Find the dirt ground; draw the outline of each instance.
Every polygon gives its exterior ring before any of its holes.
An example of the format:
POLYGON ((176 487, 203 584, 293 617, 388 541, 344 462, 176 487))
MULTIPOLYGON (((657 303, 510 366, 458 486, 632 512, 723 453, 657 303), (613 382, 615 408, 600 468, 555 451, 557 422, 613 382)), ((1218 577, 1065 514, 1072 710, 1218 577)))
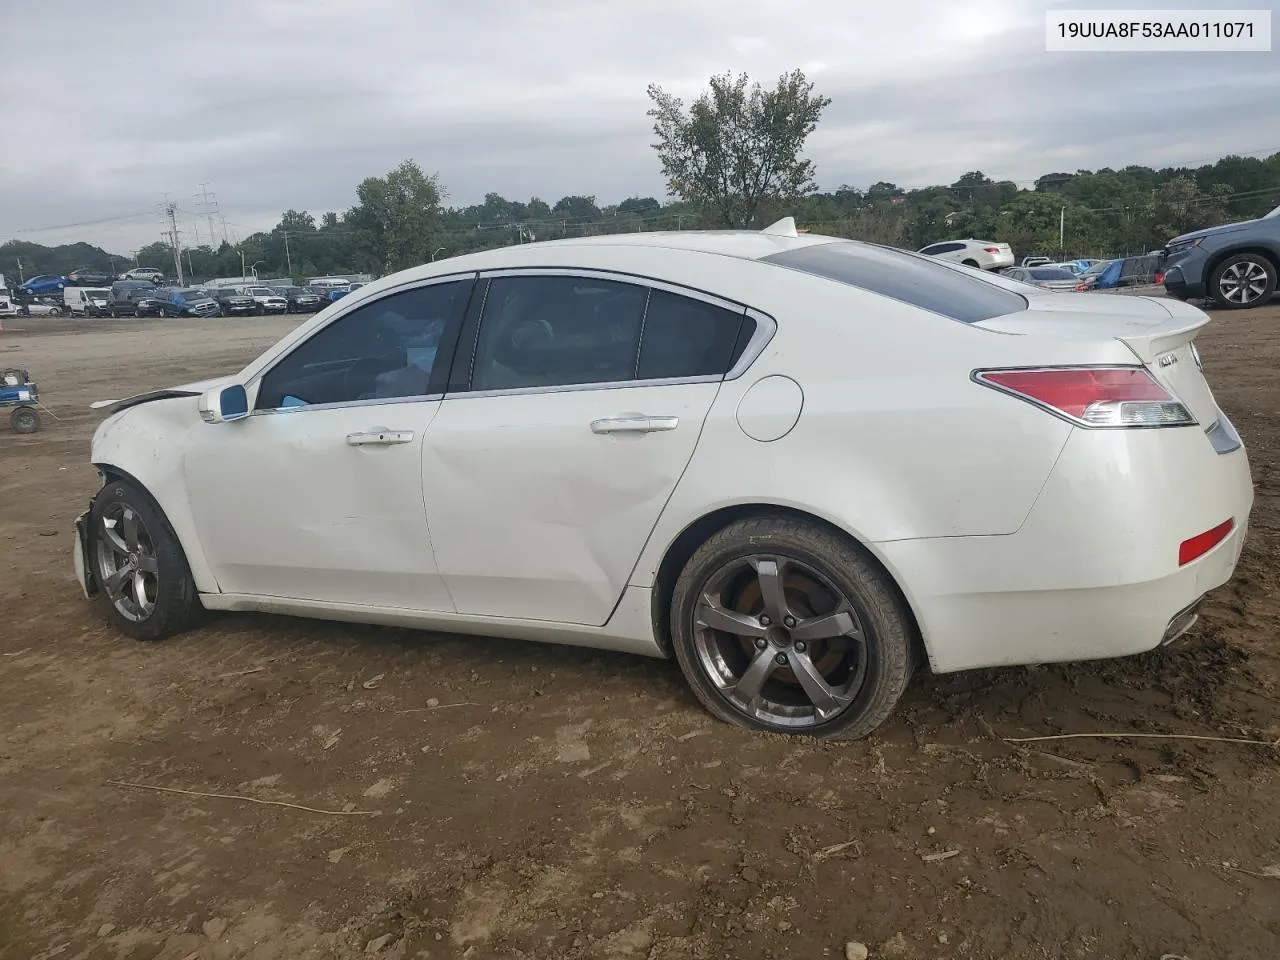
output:
POLYGON ((1084 732, 1176 733, 1275 741, 1280 735, 1280 597, 1280 305, 1244 314, 1220 314, 1198 341, 1215 391, 1248 443, 1258 491, 1249 540, 1235 581, 1215 594, 1194 633, 1175 647, 1124 661, 917 678, 895 719, 869 741, 833 745, 749 733, 712 721, 693 700, 672 663, 569 648, 249 615, 216 616, 197 632, 152 646, 121 639, 82 598, 71 574, 72 521, 96 487, 87 444, 100 417, 87 403, 235 370, 292 325, 292 320, 114 321, 4 320, 0 366, 26 365, 58 420, 29 438, 0 429, 0 957, 201 960, 240 958, 694 958, 843 957, 848 940, 868 944, 873 958, 1074 958, 1136 960, 1276 957, 1280 936, 1280 749, 1210 741, 1077 739, 1014 745, 1001 738, 1084 732))

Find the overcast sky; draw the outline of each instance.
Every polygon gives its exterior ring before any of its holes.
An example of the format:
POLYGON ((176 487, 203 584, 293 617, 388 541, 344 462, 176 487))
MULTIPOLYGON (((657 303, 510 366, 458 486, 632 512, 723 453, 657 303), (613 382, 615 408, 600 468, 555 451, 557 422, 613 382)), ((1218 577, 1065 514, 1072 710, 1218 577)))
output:
POLYGON ((84 239, 120 253, 159 238, 162 195, 179 203, 184 243, 208 233, 193 195, 207 182, 229 224, 241 235, 273 225, 283 209, 342 210, 353 204, 355 184, 410 157, 441 177, 450 205, 477 203, 490 190, 516 200, 593 193, 602 205, 633 195, 664 195, 644 92, 651 81, 690 99, 716 71, 740 70, 766 82, 799 65, 833 101, 808 147, 823 189, 889 180, 908 186, 951 182, 968 169, 1025 182, 1051 170, 1206 162, 1224 154, 1280 151, 1280 54, 1046 54, 1044 13, 1050 8, 1216 7, 1215 1, 1150 3, 918 0, 438 0, 115 0, 91 13, 85 0, 0 0, 5 32, 0 100, 5 141, 0 150, 0 241, 17 237, 51 245, 84 239), (113 222, 44 229, 117 217, 113 222))

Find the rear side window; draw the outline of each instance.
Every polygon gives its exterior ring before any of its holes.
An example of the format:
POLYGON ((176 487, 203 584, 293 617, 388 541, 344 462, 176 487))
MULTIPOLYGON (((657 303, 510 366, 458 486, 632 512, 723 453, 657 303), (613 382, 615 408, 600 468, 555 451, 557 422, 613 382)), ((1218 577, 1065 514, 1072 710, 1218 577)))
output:
POLYGON ((849 285, 930 311, 960 322, 973 323, 1028 309, 1026 299, 977 275, 951 268, 926 257, 853 241, 838 241, 805 246, 765 257, 760 261, 796 270, 849 285))
POLYGON ((736 312, 695 299, 655 289, 651 291, 644 319, 637 374, 640 380, 722 375, 730 368, 744 318, 742 309, 736 312))

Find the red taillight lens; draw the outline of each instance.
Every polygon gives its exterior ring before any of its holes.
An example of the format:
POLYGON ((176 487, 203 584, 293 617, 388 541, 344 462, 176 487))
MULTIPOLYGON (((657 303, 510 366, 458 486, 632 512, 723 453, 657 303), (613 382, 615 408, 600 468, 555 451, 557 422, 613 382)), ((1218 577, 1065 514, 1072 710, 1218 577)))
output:
POLYGON ((1059 368, 976 371, 973 376, 977 382, 1035 404, 1084 426, 1095 427, 1148 427, 1193 425, 1196 421, 1183 404, 1179 402, 1143 367, 1073 367, 1059 368))
POLYGON ((984 247, 984 252, 995 254, 1003 252, 999 247, 984 247))
POLYGON ((1204 555, 1225 540, 1230 534, 1234 528, 1234 519, 1230 519, 1211 529, 1186 540, 1180 543, 1178 561, 1180 566, 1186 565, 1204 555))
POLYGON ((1074 292, 1086 292, 1088 289, 1088 284, 1083 282, 1079 282, 1074 288, 1074 292))
POLYGON ((1154 277, 1154 283, 1157 285, 1162 284, 1164 279, 1164 274, 1161 272, 1157 272, 1154 277))

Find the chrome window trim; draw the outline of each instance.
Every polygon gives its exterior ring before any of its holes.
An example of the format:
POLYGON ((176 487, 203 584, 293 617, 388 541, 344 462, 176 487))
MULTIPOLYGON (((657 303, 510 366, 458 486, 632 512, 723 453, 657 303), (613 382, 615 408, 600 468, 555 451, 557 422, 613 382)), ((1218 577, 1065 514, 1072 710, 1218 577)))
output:
POLYGON ((410 403, 438 402, 444 398, 443 393, 436 394, 386 398, 379 398, 318 404, 305 404, 297 406, 262 409, 252 411, 249 416, 291 414, 305 412, 410 403))
MULTIPOLYGON (((330 318, 293 344, 286 353, 277 358, 267 367, 246 379, 244 385, 256 401, 261 382, 265 377, 303 345, 331 325, 354 311, 400 293, 443 283, 467 280, 478 281, 475 269, 410 281, 389 288, 372 297, 360 301, 330 318)), ((319 404, 305 404, 294 407, 255 409, 250 412, 250 416, 298 413, 304 411, 338 409, 400 403, 437 401, 443 399, 444 393, 437 394, 347 401, 319 404)))
MULTIPOLYGON (((405 282, 381 291, 375 296, 360 300, 353 304, 345 303, 347 296, 332 303, 343 303, 344 308, 292 344, 287 351, 271 361, 269 366, 257 371, 246 378, 244 382, 246 388, 252 383, 256 384, 304 344, 334 323, 353 312, 387 297, 413 289, 444 283, 476 278, 476 270, 468 270, 460 272, 430 277, 405 282)), ((260 357, 249 364, 245 369, 251 369, 260 357)))
MULTIPOLYGON (((622 389, 718 382, 737 379, 742 376, 762 353, 777 331, 777 324, 772 316, 742 303, 697 289, 638 274, 593 268, 553 267, 539 268, 521 267, 517 268, 495 268, 478 271, 477 282, 509 277, 530 276, 570 276, 632 284, 701 301, 742 315, 753 320, 755 325, 752 335, 739 358, 726 373, 687 377, 639 379, 473 391, 457 391, 444 394, 446 400, 622 389)), ((472 373, 490 287, 486 287, 475 338, 472 342, 468 381, 472 373)), ((643 345, 643 327, 651 297, 646 300, 646 313, 643 319, 638 350, 643 345)))

